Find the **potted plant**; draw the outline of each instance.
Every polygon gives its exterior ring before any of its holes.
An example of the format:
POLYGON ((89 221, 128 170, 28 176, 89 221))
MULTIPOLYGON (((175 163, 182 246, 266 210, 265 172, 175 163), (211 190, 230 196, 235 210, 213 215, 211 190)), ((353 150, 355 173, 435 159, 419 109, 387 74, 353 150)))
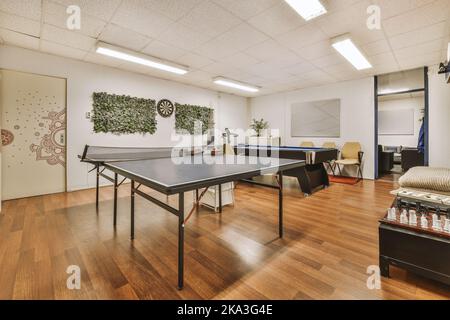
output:
POLYGON ((261 136, 262 131, 268 129, 269 127, 268 122, 261 118, 260 120, 252 119, 252 124, 251 122, 250 128, 254 130, 256 132, 256 136, 259 137, 261 136))

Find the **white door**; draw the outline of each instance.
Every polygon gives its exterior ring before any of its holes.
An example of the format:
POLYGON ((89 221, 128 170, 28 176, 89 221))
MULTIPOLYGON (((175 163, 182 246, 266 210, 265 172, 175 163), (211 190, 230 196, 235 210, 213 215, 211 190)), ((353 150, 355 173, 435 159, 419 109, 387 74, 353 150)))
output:
POLYGON ((65 176, 66 152, 65 140, 66 130, 66 80, 58 78, 37 75, 5 70, 0 70, 1 75, 0 90, 1 126, 2 148, 1 174, 2 190, 1 199, 5 200, 59 192, 64 192, 66 188, 65 176))

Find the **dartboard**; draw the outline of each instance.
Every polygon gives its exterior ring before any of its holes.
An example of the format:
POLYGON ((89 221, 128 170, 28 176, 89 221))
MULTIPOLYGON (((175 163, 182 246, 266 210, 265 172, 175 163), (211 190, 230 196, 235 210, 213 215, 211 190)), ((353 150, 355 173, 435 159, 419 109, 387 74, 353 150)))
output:
POLYGON ((174 108, 172 102, 166 99, 162 99, 164 100, 160 100, 157 105, 157 110, 160 116, 164 117, 165 118, 169 117, 173 114, 174 108))

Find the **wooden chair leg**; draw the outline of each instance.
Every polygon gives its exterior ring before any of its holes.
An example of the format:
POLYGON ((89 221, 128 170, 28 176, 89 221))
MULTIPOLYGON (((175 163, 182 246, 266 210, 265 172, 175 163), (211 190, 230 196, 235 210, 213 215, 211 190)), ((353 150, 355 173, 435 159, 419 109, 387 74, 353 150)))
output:
POLYGON ((342 175, 341 169, 339 164, 336 164, 339 172, 339 176, 343 176, 342 175))

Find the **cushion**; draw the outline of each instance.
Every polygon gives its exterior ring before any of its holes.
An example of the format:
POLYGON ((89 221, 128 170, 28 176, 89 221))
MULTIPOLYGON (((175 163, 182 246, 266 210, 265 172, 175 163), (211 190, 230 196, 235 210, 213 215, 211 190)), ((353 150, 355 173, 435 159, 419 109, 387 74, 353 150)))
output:
POLYGON ((450 169, 446 168, 420 167, 413 167, 399 179, 399 183, 401 187, 415 188, 424 189, 443 192, 450 192, 450 169))
POLYGON ((343 165, 358 165, 359 163, 358 159, 341 159, 336 161, 335 162, 335 163, 343 165))

